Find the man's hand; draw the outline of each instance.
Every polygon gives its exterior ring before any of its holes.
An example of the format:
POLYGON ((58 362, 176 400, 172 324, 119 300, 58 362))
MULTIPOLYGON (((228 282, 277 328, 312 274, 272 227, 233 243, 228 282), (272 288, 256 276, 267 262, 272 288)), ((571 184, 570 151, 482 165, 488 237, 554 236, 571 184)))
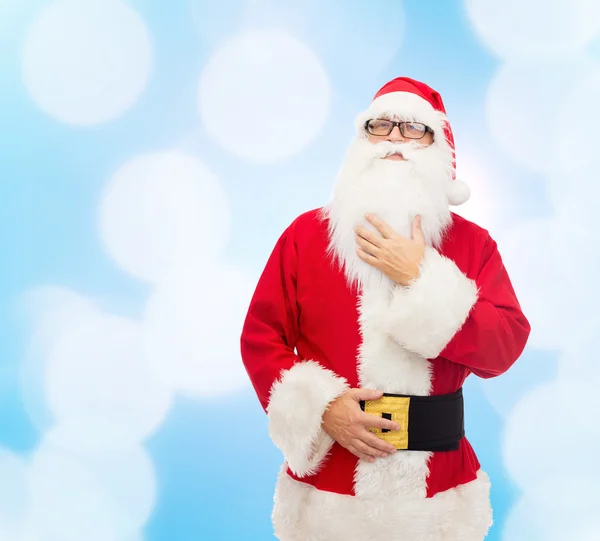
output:
POLYGON ((359 226, 356 230, 357 252, 361 259, 381 271, 394 281, 405 286, 419 276, 419 267, 425 252, 425 242, 421 227, 420 216, 414 219, 412 225, 412 239, 404 238, 394 231, 387 223, 375 216, 367 215, 366 219, 376 228, 380 235, 359 226))
POLYGON ((397 423, 362 411, 359 402, 363 400, 376 400, 382 397, 383 392, 365 389, 351 389, 332 402, 323 416, 323 428, 329 436, 356 456, 372 463, 376 457, 384 457, 396 452, 395 447, 370 432, 367 428, 379 428, 397 431, 401 429, 397 423))

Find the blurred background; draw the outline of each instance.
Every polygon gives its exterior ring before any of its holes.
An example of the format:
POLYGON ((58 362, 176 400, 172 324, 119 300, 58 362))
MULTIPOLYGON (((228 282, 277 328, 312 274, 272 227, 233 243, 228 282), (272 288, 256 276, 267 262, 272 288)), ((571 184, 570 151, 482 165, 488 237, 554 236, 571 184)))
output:
POLYGON ((533 330, 526 352, 510 372, 492 381, 471 378, 466 386, 467 433, 492 481, 495 522, 489 541, 598 541, 600 518, 597 512, 600 440, 600 371, 595 349, 599 341, 598 129, 600 116, 600 4, 594 0, 359 1, 191 0, 0 0, 0 251, 0 541, 248 541, 273 539, 270 521, 273 489, 282 456, 268 439, 266 419, 244 373, 238 349, 241 325, 254 285, 279 234, 299 213, 326 204, 352 132, 354 119, 384 82, 401 74, 423 80, 442 94, 455 134, 459 174, 472 187, 473 199, 455 211, 488 229, 497 242, 533 330))

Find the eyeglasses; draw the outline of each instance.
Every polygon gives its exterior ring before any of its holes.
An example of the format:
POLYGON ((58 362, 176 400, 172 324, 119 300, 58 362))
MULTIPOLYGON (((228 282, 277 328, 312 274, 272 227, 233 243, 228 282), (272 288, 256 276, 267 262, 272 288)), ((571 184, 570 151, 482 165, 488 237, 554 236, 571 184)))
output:
POLYGON ((385 119, 373 119, 367 121, 365 124, 365 128, 368 133, 377 136, 386 136, 391 133, 395 126, 398 126, 401 134, 404 138, 411 139, 422 139, 428 132, 433 134, 433 130, 423 123, 402 121, 397 122, 385 119))

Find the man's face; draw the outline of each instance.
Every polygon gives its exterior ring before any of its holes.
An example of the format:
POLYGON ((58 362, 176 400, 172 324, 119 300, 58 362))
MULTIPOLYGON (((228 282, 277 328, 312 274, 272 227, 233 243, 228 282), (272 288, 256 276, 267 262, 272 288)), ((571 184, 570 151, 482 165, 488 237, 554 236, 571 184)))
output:
MULTIPOLYGON (((368 121, 365 126, 366 133, 369 141, 374 144, 384 141, 395 143, 416 143, 425 147, 431 145, 434 140, 434 135, 432 130, 424 124, 416 122, 403 122, 393 118, 376 118, 368 121)), ((395 153, 385 157, 384 159, 391 160, 406 160, 400 153, 395 153)))
MULTIPOLYGON (((444 230, 450 219, 450 214, 446 190, 451 174, 452 157, 441 144, 444 138, 435 141, 433 130, 419 122, 399 122, 407 118, 384 117, 383 113, 376 113, 374 117, 360 126, 351 142, 336 183, 329 213, 333 242, 336 252, 352 277, 364 285, 370 283, 381 284, 381 272, 365 263, 356 253, 356 226, 372 227, 365 219, 365 213, 375 214, 390 225, 400 235, 410 239, 412 222, 416 214, 422 218, 422 228, 428 245, 438 246, 442 239, 444 230)), ((444 128, 436 127, 442 135, 444 128)))

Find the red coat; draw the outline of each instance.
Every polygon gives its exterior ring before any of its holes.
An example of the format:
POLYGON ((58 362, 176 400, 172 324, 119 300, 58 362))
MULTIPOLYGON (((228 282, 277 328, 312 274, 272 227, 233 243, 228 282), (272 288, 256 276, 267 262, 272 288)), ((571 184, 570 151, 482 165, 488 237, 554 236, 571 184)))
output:
POLYGON ((283 233, 270 256, 251 302, 241 338, 242 359, 258 397, 269 418, 270 435, 287 460, 277 487, 274 519, 276 532, 283 539, 294 539, 289 524, 294 517, 294 529, 309 540, 316 522, 324 540, 326 528, 331 528, 332 541, 347 527, 344 539, 362 539, 381 527, 381 538, 396 539, 392 526, 397 522, 412 541, 435 539, 433 532, 470 531, 473 541, 483 539, 491 520, 488 497, 488 481, 467 438, 463 439, 457 451, 434 453, 400 451, 373 464, 364 463, 327 436, 319 425, 327 403, 347 389, 366 386, 392 393, 435 395, 456 392, 470 373, 486 379, 506 372, 522 353, 530 331, 498 251, 488 232, 453 213, 453 223, 438 251, 428 247, 420 278, 409 288, 398 286, 392 291, 359 291, 351 285, 329 253, 327 223, 317 209, 301 215, 283 233), (376 520, 367 531, 360 530, 385 508, 388 527, 376 520), (289 501, 298 501, 301 493, 303 503, 289 509, 289 501), (449 510, 465 518, 448 519, 449 510))

